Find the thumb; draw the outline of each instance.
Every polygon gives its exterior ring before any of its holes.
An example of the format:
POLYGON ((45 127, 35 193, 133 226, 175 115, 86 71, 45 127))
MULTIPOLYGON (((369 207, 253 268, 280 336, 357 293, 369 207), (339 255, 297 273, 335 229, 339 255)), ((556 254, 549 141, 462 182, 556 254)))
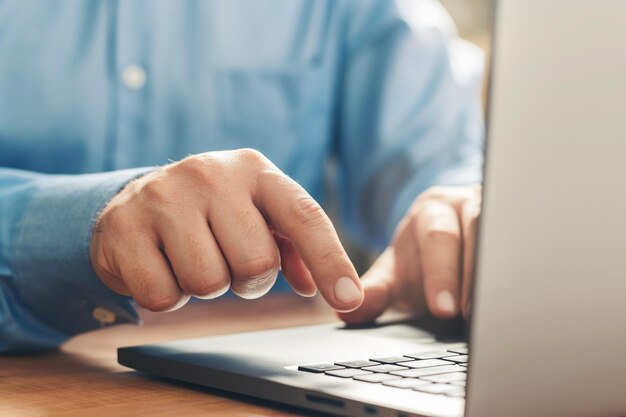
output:
POLYGON ((356 310, 349 312, 338 313, 339 318, 348 324, 359 324, 373 321, 383 313, 393 302, 393 296, 391 284, 393 281, 395 273, 395 253, 392 247, 388 247, 376 260, 370 268, 363 276, 361 281, 364 292, 364 301, 356 310))

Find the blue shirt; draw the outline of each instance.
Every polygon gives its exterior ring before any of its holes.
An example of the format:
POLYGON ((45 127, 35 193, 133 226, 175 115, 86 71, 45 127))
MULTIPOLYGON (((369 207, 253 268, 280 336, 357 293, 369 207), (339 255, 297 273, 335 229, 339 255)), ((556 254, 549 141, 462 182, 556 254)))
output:
POLYGON ((138 321, 129 299, 113 293, 99 281, 89 262, 89 243, 94 220, 105 203, 129 181, 159 165, 199 152, 247 147, 260 150, 322 202, 324 164, 330 156, 338 162, 338 185, 344 222, 352 237, 382 248, 412 201, 422 190, 437 184, 464 184, 480 181, 483 128, 479 95, 483 59, 478 49, 458 39, 446 14, 436 1, 346 0, 164 1, 6 1, 0 2, 0 352, 38 350, 56 346, 72 335, 108 324, 138 321))

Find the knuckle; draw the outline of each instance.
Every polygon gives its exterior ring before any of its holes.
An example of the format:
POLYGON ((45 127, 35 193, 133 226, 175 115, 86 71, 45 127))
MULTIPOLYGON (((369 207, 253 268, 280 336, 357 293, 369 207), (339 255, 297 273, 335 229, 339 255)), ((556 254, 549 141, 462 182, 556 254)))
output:
POLYGON ((193 155, 184 159, 175 165, 175 169, 184 175, 192 178, 203 179, 210 178, 210 173, 215 170, 213 166, 213 158, 207 155, 193 155))
POLYGON ((446 186, 436 185, 429 188, 422 192, 416 199, 414 205, 418 206, 431 201, 437 201, 441 202, 444 201, 455 202, 453 201, 463 202, 469 200, 480 200, 482 196, 482 184, 474 184, 467 186, 446 186))
POLYGON ((290 216, 293 221, 300 225, 310 227, 315 227, 326 224, 330 221, 329 220, 326 215, 320 204, 311 197, 307 195, 296 198, 290 209, 290 216))
POLYGON ((181 299, 181 293, 173 293, 165 294, 152 292, 148 292, 141 299, 137 301, 141 306, 151 311, 156 312, 163 311, 171 308, 178 304, 181 299))
POLYGON ((210 297, 223 294, 230 286, 230 276, 224 273, 217 273, 210 271, 205 271, 205 272, 193 274, 189 276, 180 283, 185 292, 191 295, 201 297, 210 297))
POLYGON ((243 263, 240 273, 241 275, 239 280, 233 280, 232 289, 234 293, 243 298, 248 299, 255 299, 267 293, 274 283, 278 272, 278 258, 264 256, 243 263))
POLYGON ((156 203, 160 205, 164 204, 169 205, 173 203, 172 198, 172 194, 170 188, 166 184, 164 179, 156 177, 145 183, 141 188, 141 193, 144 198, 150 203, 156 203))
POLYGON ((290 195, 296 194, 297 195, 301 194, 303 190, 299 184, 291 178, 275 167, 267 165, 256 172, 256 180, 257 184, 261 184, 266 186, 270 189, 275 186, 279 186, 285 194, 290 195))
POLYGON ((431 242, 458 242, 460 237, 459 234, 449 228, 444 227, 440 227, 436 225, 432 225, 427 228, 425 235, 426 239, 431 242))
POLYGON ((238 274, 246 279, 251 279, 264 278, 265 276, 278 270, 279 262, 278 256, 265 255, 258 257, 249 259, 241 263, 238 267, 238 274))
POLYGON ((267 162, 267 158, 259 151, 255 149, 248 148, 237 149, 236 153, 241 162, 247 166, 257 167, 264 166, 267 162))
POLYGON ((332 264, 336 265, 338 262, 347 260, 347 255, 343 249, 339 247, 329 247, 322 251, 319 256, 320 263, 325 264, 332 264))
POLYGON ((201 193, 207 192, 214 196, 221 196, 224 190, 229 189, 223 185, 228 181, 228 164, 219 158, 206 152, 205 154, 193 155, 186 158, 177 164, 176 168, 177 173, 181 175, 186 183, 190 184, 192 189, 201 191, 201 193))
POLYGON ((437 200, 445 198, 449 191, 448 187, 440 186, 433 186, 428 189, 421 194, 422 199, 435 199, 437 200))

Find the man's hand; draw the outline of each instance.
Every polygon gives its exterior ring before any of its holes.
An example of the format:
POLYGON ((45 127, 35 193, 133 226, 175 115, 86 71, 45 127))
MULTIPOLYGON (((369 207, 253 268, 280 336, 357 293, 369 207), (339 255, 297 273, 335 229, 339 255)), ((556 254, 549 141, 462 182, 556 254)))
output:
POLYGON ((271 288, 281 267, 285 277, 296 292, 310 297, 319 289, 327 302, 338 311, 349 312, 361 305, 363 293, 356 271, 345 252, 329 219, 315 200, 293 180, 284 174, 258 151, 244 149, 235 151, 213 152, 192 156, 142 177, 128 185, 110 201, 98 218, 91 242, 91 260, 95 270, 104 283, 116 292, 132 296, 142 306, 153 311, 173 310, 185 304, 189 297, 214 298, 224 294, 230 288, 239 296, 250 299, 262 296, 271 288))
POLYGON ((427 308, 435 317, 446 318, 455 316, 461 311, 467 317, 469 310, 469 294, 475 247, 475 238, 481 200, 481 185, 463 187, 434 187, 421 194, 415 201, 397 228, 391 243, 362 278, 366 298, 361 307, 354 311, 340 314, 343 321, 355 323, 373 320, 393 305, 408 305, 419 311, 427 308))

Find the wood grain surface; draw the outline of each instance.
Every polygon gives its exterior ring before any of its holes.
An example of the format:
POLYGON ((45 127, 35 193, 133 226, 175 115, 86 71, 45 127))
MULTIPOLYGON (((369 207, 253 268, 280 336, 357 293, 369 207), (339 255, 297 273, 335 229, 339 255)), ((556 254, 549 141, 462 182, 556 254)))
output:
POLYGON ((235 299, 193 303, 174 313, 155 313, 139 311, 145 323, 141 326, 124 325, 111 327, 79 336, 69 341, 58 351, 32 355, 0 356, 0 417, 60 416, 276 416, 303 415, 303 411, 181 383, 143 375, 117 364, 116 347, 169 340, 336 321, 334 313, 318 298, 308 299, 293 296, 281 295, 250 301, 235 299))

